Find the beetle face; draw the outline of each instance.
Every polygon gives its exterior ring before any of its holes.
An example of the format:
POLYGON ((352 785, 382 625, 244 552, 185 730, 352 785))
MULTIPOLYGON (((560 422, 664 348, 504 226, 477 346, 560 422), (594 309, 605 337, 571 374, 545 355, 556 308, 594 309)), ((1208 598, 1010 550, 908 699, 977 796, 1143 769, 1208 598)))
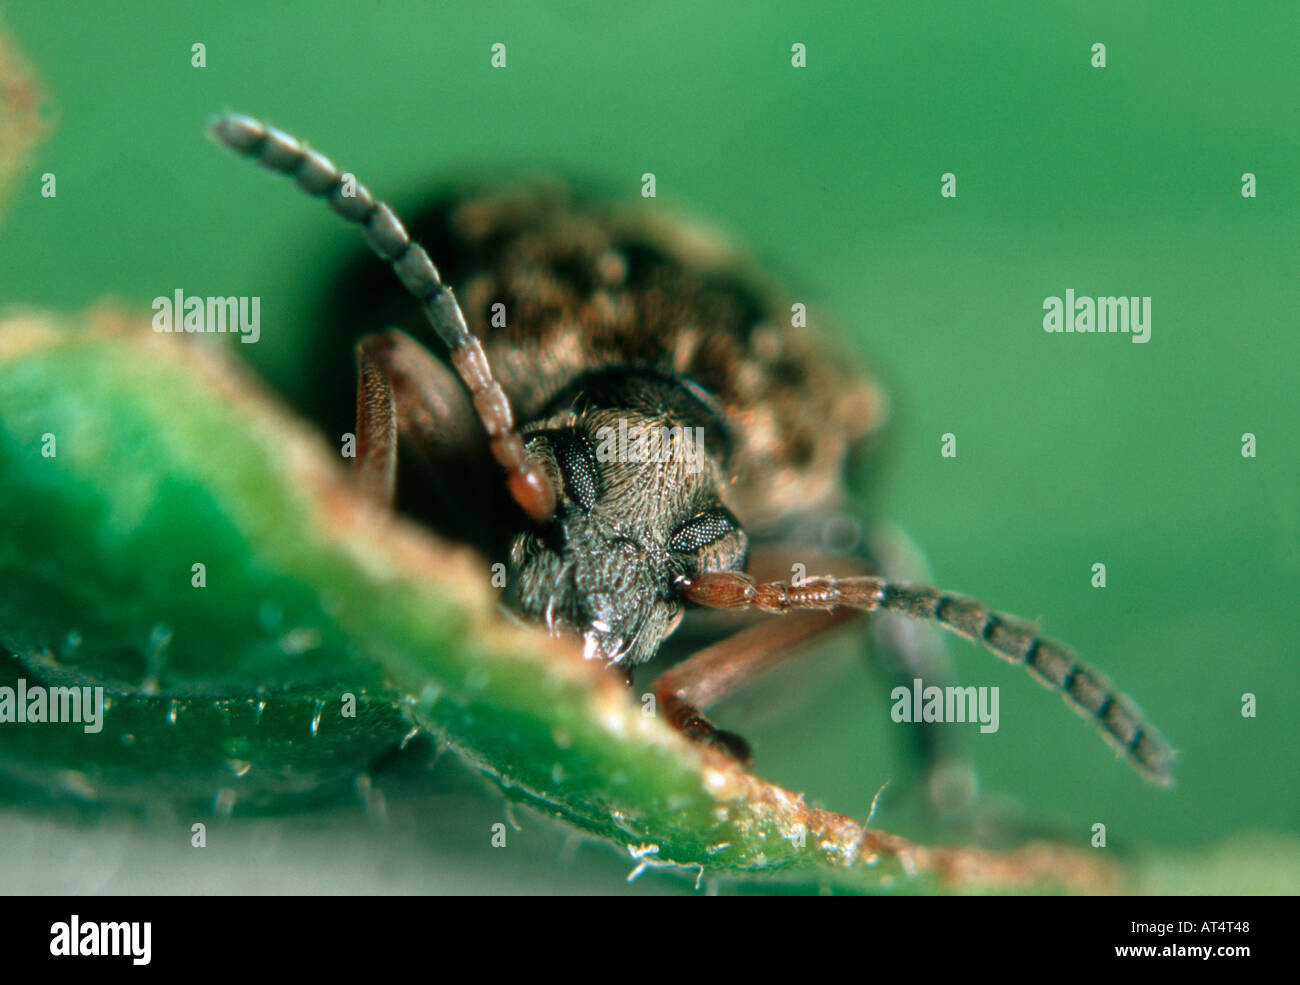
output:
POLYGON ((747 535, 720 499, 721 469, 705 448, 703 429, 676 426, 666 416, 628 411, 599 410, 569 415, 567 422, 533 431, 527 438, 528 453, 546 469, 559 493, 556 517, 547 528, 519 534, 512 543, 509 561, 518 609, 554 630, 566 629, 584 636, 587 656, 630 666, 649 660, 681 620, 684 604, 677 582, 680 577, 707 571, 743 570, 747 549, 747 535))

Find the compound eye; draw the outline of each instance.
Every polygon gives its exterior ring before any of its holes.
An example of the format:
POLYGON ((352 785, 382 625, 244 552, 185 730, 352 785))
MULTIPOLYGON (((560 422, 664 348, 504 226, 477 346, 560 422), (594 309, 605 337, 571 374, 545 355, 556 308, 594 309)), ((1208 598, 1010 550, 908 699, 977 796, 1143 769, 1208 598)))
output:
POLYGON ((584 438, 572 432, 564 432, 553 438, 553 446, 568 496, 579 505, 584 512, 590 512, 596 504, 600 492, 598 467, 594 455, 584 438))
POLYGON ((695 553, 740 529, 740 524, 730 511, 720 506, 703 512, 689 519, 675 530, 668 543, 668 550, 678 553, 695 553))

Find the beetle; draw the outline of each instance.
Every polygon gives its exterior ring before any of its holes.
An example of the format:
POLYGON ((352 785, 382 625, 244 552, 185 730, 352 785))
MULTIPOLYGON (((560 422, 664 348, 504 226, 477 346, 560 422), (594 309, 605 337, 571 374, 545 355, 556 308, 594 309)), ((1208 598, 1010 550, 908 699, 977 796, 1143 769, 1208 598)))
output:
MULTIPOLYGON (((391 208, 331 161, 289 134, 245 115, 224 115, 209 126, 216 142, 285 176, 355 225, 417 303, 439 352, 397 328, 365 335, 357 344, 355 481, 383 509, 396 502, 398 447, 427 484, 419 508, 435 523, 480 546, 490 556, 507 557, 508 607, 520 617, 581 640, 587 656, 626 676, 653 659, 687 617, 757 613, 778 619, 723 620, 710 643, 661 674, 652 687, 661 711, 678 730, 748 763, 749 745, 705 715, 711 705, 799 654, 833 628, 873 613, 876 663, 892 681, 943 683, 952 673, 928 634, 907 631, 907 622, 931 622, 1021 666, 1078 712, 1149 782, 1172 784, 1173 750, 1132 700, 1062 643, 1042 637, 1033 625, 970 598, 915 583, 846 509, 845 468, 883 423, 883 396, 873 380, 849 366, 830 341, 791 321, 789 305, 765 285, 737 274, 729 256, 682 232, 572 201, 559 190, 487 191, 445 199, 421 227, 449 274, 445 276, 391 208)), ((933 727, 918 726, 915 736, 930 790, 962 773, 963 761, 933 727)))

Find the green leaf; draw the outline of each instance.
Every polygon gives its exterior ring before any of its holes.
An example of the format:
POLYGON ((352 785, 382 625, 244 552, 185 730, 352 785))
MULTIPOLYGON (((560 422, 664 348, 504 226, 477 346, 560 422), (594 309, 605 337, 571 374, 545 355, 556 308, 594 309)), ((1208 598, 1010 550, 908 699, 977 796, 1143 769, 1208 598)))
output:
POLYGON ((486 561, 464 547, 441 542, 417 526, 373 510, 355 496, 339 454, 260 389, 221 347, 184 335, 154 334, 144 318, 100 310, 71 325, 35 315, 0 323, 0 640, 15 653, 0 684, 102 685, 110 702, 100 733, 75 724, 0 725, 4 773, 38 795, 140 805, 158 798, 215 805, 218 810, 276 809, 337 795, 416 728, 446 741, 510 797, 624 848, 646 863, 725 877, 775 877, 797 886, 867 891, 1105 889, 1113 875, 1088 857, 1043 844, 1004 855, 960 848, 927 850, 806 803, 686 740, 640 708, 623 686, 568 644, 504 618, 486 561), (356 717, 343 715, 348 694, 356 698, 356 717), (195 565, 203 565, 203 587, 195 587, 195 565))

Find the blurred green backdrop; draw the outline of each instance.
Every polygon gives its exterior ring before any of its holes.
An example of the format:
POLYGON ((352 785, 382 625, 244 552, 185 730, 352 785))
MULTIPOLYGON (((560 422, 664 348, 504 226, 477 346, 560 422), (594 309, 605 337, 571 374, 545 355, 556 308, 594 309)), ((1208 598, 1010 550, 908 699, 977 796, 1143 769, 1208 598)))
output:
MULTIPOLYGON (((1195 850, 1244 832, 1295 833, 1300 818, 1295 713, 1300 546, 1297 406, 1298 56, 1293 3, 1193 9, 1181 4, 1095 3, 1068 12, 1038 4, 907 3, 880 10, 857 4, 662 4, 628 10, 594 2, 515 3, 203 4, 167 0, 96 13, 72 2, 2 3, 0 15, 38 68, 55 110, 55 130, 37 152, 0 233, 0 302, 75 311, 107 295, 141 308, 170 291, 262 296, 263 341, 238 349, 289 395, 309 387, 292 333, 311 318, 323 275, 358 248, 356 235, 305 198, 209 144, 202 124, 223 109, 257 114, 309 140, 384 196, 409 204, 434 182, 490 165, 589 174, 638 199, 642 172, 654 171, 663 204, 697 213, 734 234, 803 298, 829 312, 893 395, 893 432, 861 489, 870 507, 902 526, 925 551, 939 584, 1038 620, 1133 693, 1183 754, 1173 792, 1147 788, 1049 694, 971 645, 952 644, 965 683, 1001 685, 1001 731, 971 738, 984 786, 1085 840, 1094 821, 1106 822, 1113 844, 1195 850), (1152 341, 1043 333, 1042 300, 1066 292, 1152 296, 1152 341), (40 197, 39 174, 57 174, 58 198, 40 197), (958 458, 939 456, 942 433, 957 434, 958 458), (1091 588, 1091 564, 1107 564, 1108 588, 1091 588), (1241 197, 1242 172, 1257 174, 1258 198, 1241 197), (1258 458, 1241 457, 1242 432, 1258 436, 1258 458), (1241 717, 1242 693, 1258 695, 1258 718, 1241 717), (490 67, 492 43, 507 44, 507 68, 490 67), (957 175, 957 199, 939 196, 943 173, 957 175), (807 45, 807 68, 791 67, 792 43, 807 45), (191 67, 193 43, 206 45, 206 68, 191 67), (1106 44, 1106 68, 1091 67, 1095 42, 1106 44)), ((862 816, 895 762, 886 698, 852 660, 828 652, 799 702, 739 699, 719 714, 755 739, 760 772, 836 809, 862 816)), ((423 882, 365 867, 335 872, 332 888, 617 889, 626 861, 596 850, 555 862, 565 836, 535 822, 513 840, 508 863, 478 835, 501 808, 472 782, 445 778, 441 797, 393 807, 397 852, 414 846, 444 865, 423 882), (460 834, 432 838, 431 812, 460 834)), ((219 865, 187 872, 183 855, 157 883, 108 875, 109 889, 258 885, 219 865)), ((313 885, 334 856, 304 850, 285 878, 313 885)), ((49 850, 56 833, 7 819, 49 850)), ((681 886, 648 874, 638 890, 681 886)), ((888 797, 874 823, 892 826, 888 797)))

